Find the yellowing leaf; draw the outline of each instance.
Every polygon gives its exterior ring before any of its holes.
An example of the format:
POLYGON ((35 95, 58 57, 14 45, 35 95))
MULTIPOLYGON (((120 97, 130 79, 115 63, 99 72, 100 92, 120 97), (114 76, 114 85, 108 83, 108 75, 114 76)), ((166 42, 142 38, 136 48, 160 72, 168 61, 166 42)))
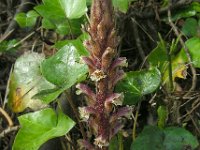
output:
MULTIPOLYGON (((186 79, 187 73, 187 68, 188 68, 186 64, 185 65, 185 60, 179 55, 173 59, 172 62, 172 79, 174 84, 175 78, 179 78, 186 79)), ((170 64, 166 63, 165 66, 165 70, 163 76, 163 84, 169 84, 169 74, 168 65, 170 64)))
POLYGON ((25 110, 23 109, 30 108, 36 110, 47 106, 48 105, 44 103, 37 98, 33 98, 33 96, 39 92, 39 91, 47 89, 51 89, 55 87, 56 86, 52 84, 47 81, 41 76, 40 67, 41 62, 44 60, 44 56, 40 54, 36 53, 25 53, 25 54, 18 58, 14 66, 13 72, 11 74, 9 86, 8 102, 11 109, 15 112, 21 112, 25 110))

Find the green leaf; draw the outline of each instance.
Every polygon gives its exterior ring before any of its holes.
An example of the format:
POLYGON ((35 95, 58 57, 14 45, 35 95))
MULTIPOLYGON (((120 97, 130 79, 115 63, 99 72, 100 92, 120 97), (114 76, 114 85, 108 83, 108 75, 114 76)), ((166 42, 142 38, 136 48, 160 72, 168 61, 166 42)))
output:
POLYGON ((185 22, 182 28, 182 32, 187 36, 193 36, 197 35, 197 31, 198 25, 197 20, 193 18, 187 18, 185 21, 185 22))
POLYGON ((79 54, 79 55, 84 56, 88 56, 89 54, 87 50, 83 44, 83 40, 84 42, 87 38, 88 40, 88 35, 84 34, 80 35, 77 39, 73 40, 68 40, 58 41, 55 45, 54 44, 55 48, 60 49, 65 46, 69 44, 71 44, 75 47, 79 54))
POLYGON ((47 104, 51 102, 57 98, 63 91, 63 89, 61 88, 55 88, 53 89, 48 89, 39 91, 39 92, 32 97, 32 98, 37 99, 39 99, 43 102, 47 104))
POLYGON ((81 32, 81 24, 83 24, 83 18, 79 19, 67 20, 57 21, 55 22, 56 30, 56 32, 62 35, 68 34, 72 34, 76 35, 81 34, 82 30, 81 32))
POLYGON ((66 18, 71 19, 75 19, 79 18, 84 15, 87 11, 86 2, 86 0, 43 0, 43 5, 36 6, 34 9, 43 17, 47 19, 54 20, 64 19, 66 18))
MULTIPOLYGON (((195 16, 196 14, 200 12, 200 3, 198 2, 194 2, 189 5, 186 5, 180 9, 175 10, 172 14, 172 18, 171 16, 172 21, 175 21, 179 19, 184 18, 195 16)), ((162 20, 167 21, 168 21, 168 16, 164 16, 162 20)))
POLYGON ((9 86, 9 96, 8 94, 9 105, 15 113, 16 112, 20 112, 24 110, 24 109, 28 107, 34 109, 34 110, 39 109, 47 105, 43 103, 38 99, 31 98, 33 97, 33 96, 39 92, 39 91, 49 89, 57 87, 46 80, 46 79, 41 76, 40 65, 41 63, 44 59, 44 55, 31 52, 33 53, 26 53, 17 59, 15 63, 13 71, 11 75, 9 86))
POLYGON ((121 12, 126 13, 128 9, 129 5, 129 0, 112 0, 113 4, 113 5, 115 8, 116 9, 120 10, 121 12))
POLYGON ((79 19, 68 20, 66 19, 54 21, 48 20, 50 19, 43 18, 42 21, 42 27, 48 29, 52 29, 56 30, 56 32, 62 35, 71 34, 76 35, 81 34, 82 30, 81 32, 81 25, 83 22, 83 18, 79 19))
POLYGON ((200 68, 200 50, 199 52, 200 48, 200 38, 196 37, 194 37, 186 41, 186 43, 185 43, 187 47, 189 50, 190 54, 192 58, 192 63, 193 63, 195 67, 200 68))
POLYGON ((18 13, 15 17, 15 19, 20 26, 20 27, 24 28, 25 27, 33 27, 35 25, 37 18, 39 15, 38 13, 33 10, 32 10, 27 13, 18 13))
POLYGON ((195 149, 199 144, 197 138, 195 137, 188 131, 183 128, 173 127, 169 127, 164 130, 165 135, 165 139, 163 144, 165 148, 165 150, 181 150, 188 146, 192 148, 190 149, 195 149))
MULTIPOLYGON (((172 77, 173 83, 176 77, 184 79, 186 78, 186 74, 185 73, 187 69, 185 56, 183 58, 179 53, 177 54, 176 55, 177 45, 179 38, 175 39, 177 40, 171 40, 173 41, 169 44, 167 44, 160 36, 160 41, 157 46, 149 55, 147 59, 150 65, 150 67, 158 67, 162 75, 162 85, 164 85, 168 88, 170 87, 169 76, 169 62, 167 53, 168 49, 170 49, 170 53, 172 69, 172 77), (170 48, 166 47, 170 44, 170 48)), ((182 53, 184 53, 183 51, 182 53)))
POLYGON ((80 55, 78 52, 78 51, 75 46, 71 43, 69 43, 63 47, 53 56, 43 61, 41 67, 42 73, 45 78, 50 82, 64 89, 66 89, 72 86, 73 85, 88 72, 87 66, 84 64, 79 62, 80 60, 80 55))
POLYGON ((76 34, 76 35, 81 33, 81 25, 85 19, 81 18, 87 11, 86 2, 86 0, 43 0, 43 4, 35 7, 33 8, 43 17, 42 26, 43 28, 50 29, 55 29, 57 33, 64 35, 67 34, 76 34))
MULTIPOLYGON (((139 134, 139 135, 134 142, 133 142, 131 146, 131 150, 165 150, 163 146, 164 136, 164 134, 162 130, 156 127, 152 126, 146 126, 143 130, 141 134, 139 134)), ((171 150, 173 150, 172 148, 171 150)))
POLYGON ((71 119, 60 111, 59 110, 58 115, 52 108, 48 108, 43 110, 23 115, 18 118, 21 126, 20 130, 18 132, 13 145, 12 150, 38 150, 41 145, 50 139, 57 137, 62 136, 69 132, 75 124, 71 119))
POLYGON ((161 70, 164 64, 165 63, 166 63, 168 59, 167 56, 166 45, 162 43, 165 41, 160 41, 162 42, 159 42, 156 48, 152 50, 150 54, 149 54, 147 59, 151 66, 152 67, 157 67, 161 70))
POLYGON ((131 150, 151 150, 149 149, 156 150, 181 150, 188 146, 192 148, 190 149, 196 149, 199 144, 196 138, 188 131, 183 128, 173 127, 169 127, 163 130, 162 130, 155 126, 146 126, 136 139, 132 144, 131 146, 131 150))
POLYGON ((1 42, 0 43, 0 52, 15 51, 17 47, 16 45, 18 41, 15 39, 11 40, 8 41, 4 40, 1 42))
POLYGON ((149 94, 155 91, 159 86, 161 81, 161 77, 160 72, 158 69, 154 68, 154 69, 146 71, 147 70, 139 71, 134 71, 128 72, 126 76, 123 80, 118 83, 116 88, 118 92, 124 92, 124 104, 131 104, 129 105, 135 104, 139 101, 141 97, 147 94, 149 94))
POLYGON ((42 27, 48 29, 56 29, 56 25, 48 19, 44 18, 42 20, 42 27))

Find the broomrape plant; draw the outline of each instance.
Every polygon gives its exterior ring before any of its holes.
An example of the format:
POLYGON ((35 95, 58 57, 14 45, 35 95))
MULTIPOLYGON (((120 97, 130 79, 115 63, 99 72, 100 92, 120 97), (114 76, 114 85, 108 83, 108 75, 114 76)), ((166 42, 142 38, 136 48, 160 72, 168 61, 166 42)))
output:
POLYGON ((118 38, 114 26, 114 22, 112 2, 111 0, 94 0, 91 8, 90 23, 86 30, 90 34, 90 39, 84 42, 84 44, 88 51, 90 55, 87 57, 82 57, 83 61, 88 65, 90 78, 95 85, 95 91, 93 91, 88 85, 80 83, 76 87, 83 93, 87 96, 87 106, 83 107, 79 107, 80 115, 83 121, 87 122, 93 132, 95 137, 94 142, 94 146, 88 144, 90 143, 85 140, 80 141, 83 147, 90 149, 97 149, 107 147, 111 138, 121 129, 123 128, 123 122, 122 117, 130 118, 132 111, 131 107, 127 106, 117 107, 121 106, 124 98, 123 93, 114 93, 114 88, 117 82, 123 78, 125 74, 121 67, 127 66, 126 57, 117 57, 117 52, 118 38))

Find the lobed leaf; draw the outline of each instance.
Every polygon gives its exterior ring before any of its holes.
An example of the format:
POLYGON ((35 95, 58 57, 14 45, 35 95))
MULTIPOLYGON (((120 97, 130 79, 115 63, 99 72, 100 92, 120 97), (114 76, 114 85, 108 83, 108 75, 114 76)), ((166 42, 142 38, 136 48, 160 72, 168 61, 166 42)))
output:
POLYGON ((36 112, 30 113, 23 115, 18 118, 20 123, 21 127, 17 134, 13 145, 12 150, 38 150, 41 145, 50 139, 57 137, 62 136, 69 132, 75 124, 71 119, 60 111, 57 113, 52 109, 51 108, 47 108, 36 112))
POLYGON ((80 60, 80 56, 75 46, 71 43, 69 43, 63 47, 53 56, 43 61, 41 65, 41 70, 44 77, 50 82, 56 85, 61 88, 66 89, 70 87, 74 84, 85 75, 88 71, 87 67, 86 65, 79 62, 80 60))
POLYGON ((33 10, 30 11, 26 13, 19 13, 15 16, 15 20, 16 20, 20 27, 24 28, 25 27, 33 27, 35 25, 37 18, 39 15, 38 13, 33 10))
POLYGON ((126 73, 126 77, 121 81, 118 83, 116 88, 118 92, 124 92, 124 104, 131 104, 131 105, 135 104, 142 99, 140 99, 140 98, 145 95, 154 92, 159 86, 161 81, 161 77, 160 72, 158 69, 155 68, 151 70, 133 71, 126 73))
POLYGON ((29 107, 30 108, 35 110, 46 106, 46 104, 42 103, 39 99, 31 98, 41 90, 55 88, 55 85, 52 84, 42 77, 40 70, 40 63, 44 60, 44 56, 41 54, 30 52, 31 53, 26 53, 17 59, 15 63, 13 71, 11 74, 9 85, 9 89, 8 98, 9 105, 14 112, 20 112, 29 107))
POLYGON ((195 137, 188 131, 183 128, 175 127, 169 127, 162 130, 155 126, 146 126, 136 139, 132 144, 131 146, 131 150, 150 150, 148 149, 157 150, 181 150, 187 147, 191 147, 189 148, 194 149, 199 145, 197 138, 195 137))

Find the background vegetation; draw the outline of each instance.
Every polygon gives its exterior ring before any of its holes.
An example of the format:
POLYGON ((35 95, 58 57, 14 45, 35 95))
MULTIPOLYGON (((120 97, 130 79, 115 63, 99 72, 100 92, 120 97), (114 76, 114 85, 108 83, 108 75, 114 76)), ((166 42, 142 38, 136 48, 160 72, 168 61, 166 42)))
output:
MULTIPOLYGON (((69 149, 75 150, 81 147, 79 140, 86 135, 90 135, 90 129, 87 128, 87 124, 82 122, 79 116, 78 107, 85 106, 84 97, 76 87, 79 82, 91 83, 88 77, 88 67, 80 60, 80 56, 88 56, 88 52, 82 43, 89 38, 86 30, 89 20, 91 0, 23 0, 19 1, 9 0, 0 0, 0 115, 0 149, 5 150, 11 149, 18 150, 56 149, 60 150, 69 149)), ((124 93, 123 105, 129 105, 133 110, 131 116, 122 117, 125 126, 111 140, 108 149, 113 150, 186 150, 199 149, 200 131, 200 97, 199 93, 200 43, 200 2, 196 0, 180 0, 176 1, 164 0, 113 0, 115 15, 116 29, 119 36, 118 55, 127 58, 128 66, 124 69, 127 76, 116 85, 115 91, 124 93)))

